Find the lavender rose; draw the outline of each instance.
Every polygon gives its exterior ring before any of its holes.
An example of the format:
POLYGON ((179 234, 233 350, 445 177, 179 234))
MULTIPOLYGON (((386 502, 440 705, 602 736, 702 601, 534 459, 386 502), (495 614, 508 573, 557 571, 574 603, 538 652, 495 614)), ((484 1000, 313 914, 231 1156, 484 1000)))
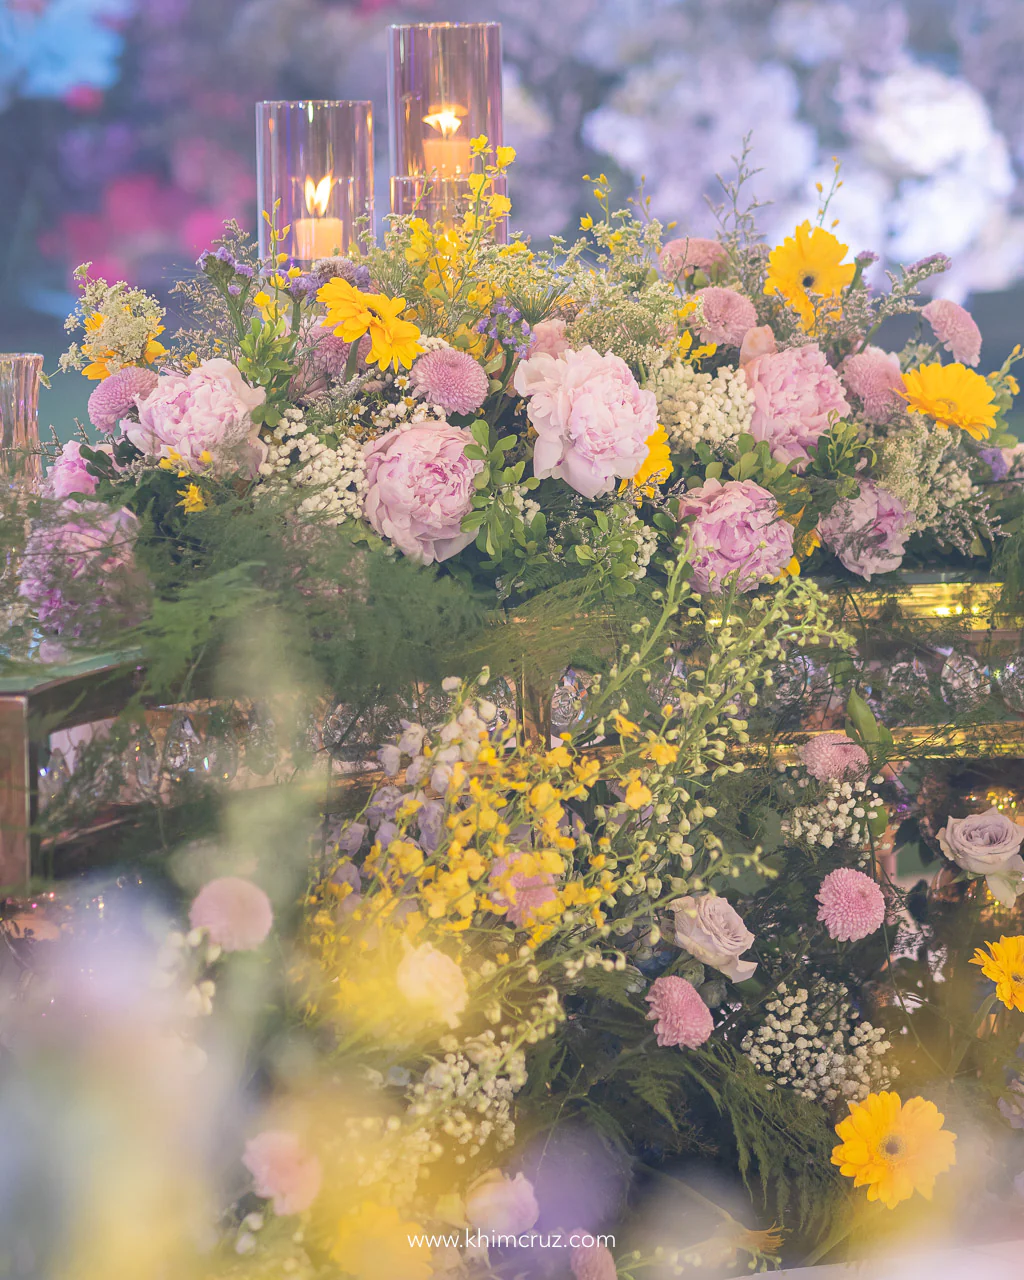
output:
POLYGON ((258 426, 252 422, 251 412, 265 401, 265 389, 250 386, 230 361, 213 358, 186 375, 174 373, 161 376, 150 394, 137 398, 139 422, 122 421, 123 434, 146 455, 164 458, 176 453, 185 469, 196 470, 210 464, 221 474, 241 469, 255 476, 265 453, 258 441, 258 426))
POLYGON ((829 427, 830 414, 844 415, 849 408, 840 379, 816 344, 810 344, 757 356, 742 365, 754 398, 754 409, 750 431, 756 440, 769 442, 774 460, 795 463, 795 469, 800 470, 809 459, 808 450, 829 427))
POLYGON ((674 942, 702 963, 719 970, 734 982, 744 981, 752 976, 756 969, 756 963, 739 959, 740 955, 755 943, 755 937, 745 926, 740 916, 726 899, 708 894, 695 897, 685 897, 672 903, 671 907, 674 917, 674 942))
MULTIPOLYGON (((87 461, 81 454, 81 446, 76 440, 65 444, 46 476, 43 491, 45 496, 60 500, 67 498, 73 494, 94 495, 98 482, 97 477, 87 469, 87 461)), ((109 456, 113 453, 110 445, 98 445, 90 447, 109 456)))
POLYGON ((793 557, 793 527, 779 517, 777 501, 769 492, 752 481, 720 481, 710 478, 701 486, 685 493, 680 502, 680 519, 690 523, 692 545, 693 585, 703 592, 722 592, 727 586, 726 578, 737 573, 740 591, 754 590, 765 578, 776 577, 793 557))
POLYGON ((819 523, 819 533, 824 543, 833 550, 843 565, 852 572, 870 580, 873 574, 897 569, 902 562, 906 541, 913 523, 913 515, 897 498, 872 482, 862 480, 857 498, 840 501, 819 523))
POLYGON ((394 542, 403 553, 426 564, 443 561, 461 552, 474 539, 475 533, 461 531, 461 521, 470 509, 474 492, 474 478, 483 467, 482 461, 467 459, 464 450, 473 440, 468 430, 441 423, 395 430, 368 443, 364 448, 368 488, 363 511, 376 532, 394 542))
POLYGON ((648 439, 657 429, 657 403, 654 393, 640 388, 624 360, 613 354, 600 355, 588 345, 579 351, 565 350, 558 358, 543 352, 520 362, 514 378, 515 391, 529 400, 528 416, 538 435, 534 451, 534 474, 540 478, 557 476, 590 500, 612 489, 617 479, 632 479, 648 455, 648 439))
POLYGON ((1024 828, 993 807, 985 812, 960 819, 949 817, 945 828, 938 833, 939 844, 946 856, 972 875, 985 876, 990 892, 1004 905, 1012 907, 1018 895, 1024 892, 1024 860, 1019 853, 1024 840, 1024 828))

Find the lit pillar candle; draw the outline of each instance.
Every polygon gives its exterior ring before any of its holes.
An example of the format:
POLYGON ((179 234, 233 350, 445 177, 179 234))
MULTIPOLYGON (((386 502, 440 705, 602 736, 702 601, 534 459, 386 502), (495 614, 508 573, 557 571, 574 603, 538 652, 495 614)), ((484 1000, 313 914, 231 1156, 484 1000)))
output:
POLYGON ((470 139, 461 129, 466 109, 456 105, 441 105, 432 108, 429 114, 423 117, 423 123, 429 127, 429 131, 424 133, 423 142, 424 169, 428 175, 435 175, 438 179, 465 178, 472 170, 472 161, 470 139))
POLYGON ((343 252, 347 249, 349 237, 343 220, 339 217, 326 215, 334 182, 332 174, 328 174, 316 182, 307 175, 304 185, 304 199, 306 211, 310 216, 296 219, 293 230, 295 258, 306 261, 333 256, 336 251, 343 252))

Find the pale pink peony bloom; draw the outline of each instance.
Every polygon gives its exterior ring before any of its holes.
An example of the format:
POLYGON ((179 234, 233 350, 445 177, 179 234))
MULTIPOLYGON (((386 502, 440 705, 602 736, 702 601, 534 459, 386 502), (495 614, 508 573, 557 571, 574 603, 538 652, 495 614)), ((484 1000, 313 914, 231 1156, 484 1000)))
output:
POLYGON ((757 966, 755 962, 740 960, 741 954, 752 946, 756 940, 732 905, 723 897, 706 893, 677 899, 671 905, 674 921, 674 941, 702 963, 717 969, 734 982, 744 981, 752 976, 757 966))
MULTIPOLYGON (((87 461, 82 456, 79 442, 71 441, 64 445, 61 452, 47 473, 43 488, 44 496, 60 500, 67 498, 74 494, 93 495, 98 484, 97 478, 87 470, 87 461)), ((111 446, 102 444, 90 447, 109 456, 113 453, 111 446)))
POLYGON ((880 887, 872 878, 860 871, 849 868, 837 868, 824 877, 816 897, 820 905, 817 918, 826 925, 830 937, 838 941, 857 941, 869 935, 882 926, 885 918, 885 899, 880 887))
POLYGON ((775 461, 795 462, 797 471, 809 460, 808 450, 830 426, 830 415, 843 416, 849 408, 840 379, 815 343, 757 356, 743 366, 754 400, 750 434, 758 441, 768 441, 775 461))
POLYGON ((753 303, 743 295, 730 288, 711 286, 698 291, 695 296, 700 302, 704 322, 696 328, 700 341, 740 348, 746 334, 756 325, 757 315, 753 303))
POLYGON ((542 353, 520 362, 513 379, 516 392, 529 399, 528 418, 539 435, 534 447, 534 474, 539 478, 557 476, 590 500, 612 489, 617 480, 633 478, 648 455, 648 439, 657 429, 657 402, 654 393, 640 388, 625 361, 613 353, 602 355, 588 346, 579 351, 567 350, 558 358, 542 353))
POLYGON ((557 357, 570 348, 565 336, 566 320, 559 318, 539 321, 532 329, 529 356, 545 354, 557 357))
POLYGON ((289 1215, 303 1212, 311 1207, 319 1192, 322 1180, 322 1168, 318 1158, 306 1150, 297 1135, 289 1131, 269 1130, 261 1133, 246 1143, 242 1161, 253 1177, 255 1193, 259 1196, 272 1199, 274 1212, 279 1215, 289 1215))
POLYGON ((220 358, 207 361, 186 375, 177 373, 163 375, 146 399, 138 399, 139 422, 123 421, 122 433, 147 456, 163 458, 176 454, 185 470, 197 470, 210 464, 223 475, 241 469, 254 476, 267 453, 259 441, 259 428, 251 418, 252 411, 266 400, 266 390, 249 385, 232 362, 220 358), (208 454, 213 463, 207 464, 201 455, 208 454))
POLYGON ((739 363, 741 367, 760 356, 777 353, 778 348, 774 333, 769 325, 750 328, 742 339, 739 356, 739 363))
POLYGON ((613 1256, 606 1246, 596 1243, 574 1247, 571 1259, 571 1270, 575 1280, 617 1280, 618 1272, 613 1256))
POLYGON ((824 543, 830 547, 848 570, 870 580, 873 574, 897 569, 902 562, 905 546, 914 517, 897 498, 872 482, 862 480, 857 498, 840 501, 819 523, 819 533, 824 543))
POLYGON ((842 362, 841 375, 847 392, 862 402, 865 416, 870 422, 879 423, 887 421, 895 411, 905 407, 905 402, 898 393, 905 388, 898 356, 875 346, 867 346, 864 350, 848 357, 842 362))
POLYGON ((540 1210, 532 1184, 521 1172, 511 1179, 497 1170, 491 1170, 470 1186, 465 1199, 466 1218, 470 1225, 488 1233, 505 1234, 518 1234, 532 1228, 539 1218, 540 1210))
POLYGON ((727 250, 719 241, 700 237, 686 237, 670 240, 664 245, 660 257, 660 262, 663 273, 670 279, 675 279, 681 275, 689 275, 695 270, 703 270, 706 274, 715 266, 725 263, 728 258, 727 250))
POLYGON ((982 338, 980 329, 969 312, 955 302, 945 299, 934 299, 923 308, 921 313, 931 326, 938 340, 952 355, 954 360, 974 367, 979 363, 982 338))
POLYGON ((467 352, 451 348, 442 348, 424 353, 413 364, 411 374, 412 386, 426 401, 439 407, 447 413, 468 414, 474 412, 483 405, 489 390, 489 377, 478 361, 467 352))
POLYGON ((125 366, 100 382, 89 396, 88 413, 91 421, 98 430, 112 432, 119 421, 148 396, 158 383, 158 376, 155 371, 137 366, 125 366))
POLYGON ((712 1034, 714 1027, 711 1013, 694 986, 688 980, 675 976, 663 976, 655 980, 645 998, 652 1008, 647 1017, 656 1022, 655 1031, 657 1042, 662 1047, 676 1046, 694 1048, 704 1043, 712 1034))
POLYGON ((470 509, 475 492, 473 480, 484 463, 466 458, 464 449, 473 442, 469 431, 442 422, 397 429, 364 445, 367 487, 363 512, 374 530, 391 541, 406 555, 425 564, 443 561, 461 552, 475 538, 475 533, 461 530, 461 521, 470 509))
POLYGON ((189 919, 192 927, 205 929, 211 942, 228 952, 253 950, 260 946, 268 935, 273 923, 273 913, 270 901, 265 892, 251 881, 237 877, 221 877, 208 882, 199 892, 191 905, 189 919))
POLYGON ((800 759, 811 776, 820 781, 836 780, 854 780, 865 776, 869 768, 869 758, 865 750, 842 732, 819 734, 803 744, 799 751, 800 759))
POLYGON ((512 855, 495 860, 489 877, 490 895, 496 906, 504 907, 506 917, 521 929, 531 922, 538 909, 556 897, 555 878, 552 873, 530 873, 516 869, 516 856, 512 855))
POLYGON ((753 590, 766 579, 777 576, 793 557, 793 527, 779 516, 777 499, 753 481, 721 481, 709 478, 702 486, 686 491, 680 499, 680 519, 689 524, 692 546, 693 584, 699 591, 719 593, 727 589, 729 576, 736 572, 739 591, 753 590))

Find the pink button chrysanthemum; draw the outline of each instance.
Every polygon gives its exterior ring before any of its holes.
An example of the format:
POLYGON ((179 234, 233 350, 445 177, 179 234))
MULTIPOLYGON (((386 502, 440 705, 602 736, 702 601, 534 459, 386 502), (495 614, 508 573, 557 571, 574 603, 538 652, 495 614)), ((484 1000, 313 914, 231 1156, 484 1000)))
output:
POLYGON ((717 240, 696 237, 685 237, 671 240, 664 245, 660 257, 661 269, 668 278, 675 279, 681 274, 688 275, 698 269, 707 272, 714 266, 724 263, 728 256, 725 247, 717 240))
POLYGON ((931 326, 938 340, 952 355, 955 361, 974 366, 979 363, 982 337, 980 330, 970 313, 953 301, 945 299, 935 299, 922 308, 922 314, 931 326))
POLYGON ((817 919, 825 924, 830 936, 837 941, 857 941, 871 934, 883 924, 885 916, 885 898, 878 884, 863 872, 849 868, 839 868, 829 873, 823 880, 815 899, 820 903, 817 919))
POLYGON ((864 749, 854 742, 843 732, 821 734, 811 739, 801 746, 799 753, 802 762, 810 775, 820 781, 836 779, 855 779, 867 774, 869 759, 864 749))
POLYGON ((468 353, 450 347, 426 352, 413 365, 411 377, 414 388, 429 402, 450 413, 469 414, 480 408, 488 394, 489 380, 482 366, 468 353))
POLYGON ((697 331, 701 341, 736 347, 740 347, 746 333, 757 324, 757 314, 753 303, 743 295, 730 288, 711 286, 698 291, 695 297, 700 301, 703 323, 699 325, 697 331))
POLYGON ((711 1013, 694 986, 687 980, 674 976, 665 976, 654 980, 645 1000, 652 1006, 647 1019, 656 1021, 655 1032, 659 1046, 679 1046, 693 1048, 702 1044, 710 1037, 714 1025, 711 1013))
POLYGON ((119 420, 135 407, 137 399, 145 399, 157 385, 158 376, 155 371, 137 366, 125 366, 99 383, 89 396, 88 409, 90 420, 97 429, 106 432, 113 431, 119 420))
POLYGON ((898 409, 905 407, 905 401, 897 394, 905 388, 897 355, 874 346, 867 346, 864 350, 845 359, 841 368, 842 379, 847 391, 861 400, 866 418, 872 422, 884 422, 898 409))
MULTIPOLYGON (((615 1280, 618 1274, 613 1256, 605 1246, 596 1243, 588 1245, 581 1244, 574 1248, 571 1260, 571 1271, 576 1280, 615 1280)), ((593 1238, 582 1232, 577 1232, 573 1235, 593 1238)))
POLYGON ((237 877, 221 877, 208 882, 199 892, 191 905, 189 917, 192 928, 206 928, 210 941, 227 951, 243 951, 256 949, 269 934, 273 921, 273 913, 270 901, 265 892, 250 881, 237 877))

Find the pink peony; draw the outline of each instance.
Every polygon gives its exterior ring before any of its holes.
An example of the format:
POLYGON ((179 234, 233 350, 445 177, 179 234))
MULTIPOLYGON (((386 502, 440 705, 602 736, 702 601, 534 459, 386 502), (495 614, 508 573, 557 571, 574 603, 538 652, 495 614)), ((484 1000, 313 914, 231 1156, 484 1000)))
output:
POLYGON ((647 1020, 656 1020, 655 1033, 660 1047, 674 1046, 696 1048, 711 1036, 714 1026, 711 1013, 694 986, 687 980, 673 975, 656 978, 645 999, 652 1006, 647 1020))
POLYGON ((443 409, 446 413, 469 414, 479 409, 486 399, 489 389, 489 379, 483 367, 469 353, 452 348, 443 348, 426 352, 418 358, 412 366, 411 379, 414 388, 425 400, 443 409))
POLYGON ((496 906, 504 908, 506 917, 521 929, 530 923, 538 908, 556 899, 555 878, 552 873, 533 873, 516 869, 516 856, 498 858, 493 864, 489 879, 490 895, 496 906))
POLYGON ((840 380, 815 343, 757 357, 742 366, 754 396, 754 409, 750 430, 755 439, 769 442, 774 460, 804 464, 808 461, 807 448, 829 429, 829 414, 841 416, 849 410, 840 380))
POLYGON ((749 329, 743 337, 739 355, 739 363, 741 367, 746 365, 759 356, 776 353, 778 349, 774 334, 769 324, 749 329))
POLYGON ((322 1178, 321 1163, 316 1156, 306 1151, 297 1135, 289 1131, 272 1130, 262 1132, 246 1143, 242 1161, 253 1177, 256 1195, 272 1199, 274 1212, 279 1215, 289 1215, 303 1212, 311 1207, 320 1190, 322 1178))
POLYGON ((227 951, 244 951, 257 949, 267 937, 273 924, 273 912, 269 899, 264 891, 250 881, 239 877, 221 877, 207 883, 192 902, 188 918, 192 927, 205 929, 211 942, 227 951))
POLYGON ((489 1233, 516 1234, 527 1231, 537 1223, 540 1211, 533 1187, 529 1180, 521 1173, 510 1179, 497 1170, 491 1170, 471 1185, 466 1195, 465 1204, 466 1219, 472 1226, 489 1233))
POLYGON ((848 570, 870 580, 873 574, 898 569, 902 561, 905 545, 914 517, 897 498, 872 482, 861 480, 858 497, 839 502, 827 516, 819 521, 819 532, 822 539, 835 553, 848 570))
POLYGON ((592 1244, 582 1244, 575 1247, 571 1257, 571 1270, 575 1280, 617 1280, 618 1272, 613 1256, 607 1247, 596 1242, 592 1244))
POLYGON ((706 274, 715 266, 725 263, 728 257, 727 251, 721 243, 711 239, 695 237, 685 237, 671 240, 665 244, 661 252, 660 262, 663 273, 670 279, 676 279, 682 274, 687 276, 695 270, 703 270, 706 274))
POLYGON ((34 608, 40 623, 51 631, 80 638, 94 625, 116 617, 127 622, 137 611, 139 579, 133 552, 140 525, 134 514, 124 508, 113 510, 100 502, 65 500, 54 523, 39 521, 32 524, 23 555, 19 593, 34 608))
POLYGON ((875 346, 866 346, 864 350, 845 359, 841 367, 842 378, 847 392, 862 402, 865 416, 870 422, 879 423, 887 421, 895 411, 906 406, 898 392, 905 388, 898 357, 875 346))
POLYGON ((815 736, 802 745, 799 751, 800 759, 811 776, 820 781, 850 779, 859 779, 867 774, 869 766, 869 758, 865 750, 840 731, 815 736))
POLYGON ((820 905, 817 918, 826 925, 830 937, 838 941, 857 941, 876 931, 883 924, 886 910, 884 895, 876 882, 863 872, 849 868, 837 868, 824 877, 816 897, 820 905))
POLYGON ((397 429, 363 446, 368 487, 364 510, 367 520, 378 533, 394 542, 403 553, 426 564, 443 561, 461 552, 474 539, 474 532, 462 532, 461 521, 470 509, 475 490, 473 482, 484 463, 466 458, 464 448, 473 441, 468 430, 441 423, 397 429))
POLYGON ((778 502, 769 492, 752 481, 721 481, 709 478, 702 486, 687 491, 680 500, 680 519, 689 522, 692 545, 693 585, 702 592, 720 592, 727 589, 729 576, 736 572, 739 591, 754 590, 764 579, 776 577, 793 557, 793 527, 778 515, 778 502))
POLYGON ((654 393, 640 388, 624 360, 613 354, 600 355, 588 345, 580 351, 567 350, 559 359, 544 353, 520 362, 513 379, 516 392, 529 399, 528 416, 538 435, 534 450, 534 474, 541 479, 554 475, 591 500, 613 488, 617 479, 632 479, 648 455, 648 439, 657 429, 657 403, 654 393))
POLYGON ((530 355, 548 354, 557 357, 567 350, 569 345, 565 337, 566 321, 560 318, 539 321, 532 329, 530 348, 530 355))
POLYGON ((251 412, 265 401, 266 390, 250 386, 231 362, 220 358, 207 361, 187 375, 175 373, 162 376, 146 399, 138 399, 139 423, 123 421, 123 434, 147 456, 165 458, 176 452, 186 469, 197 470, 207 465, 201 455, 210 454, 214 468, 225 474, 242 468, 254 476, 265 454, 258 441, 259 426, 252 422, 251 412))
POLYGON ((91 421, 98 430, 112 433, 120 419, 124 417, 152 392, 158 382, 158 375, 153 370, 136 366, 125 366, 99 383, 89 396, 88 413, 91 421))
POLYGON ((700 341, 740 348, 746 334, 756 325, 757 315, 753 303, 743 295, 730 288, 711 286, 698 291, 695 297, 700 300, 703 319, 697 330, 700 341))
POLYGON ((955 302, 945 299, 934 299, 923 308, 921 313, 931 326, 937 339, 952 356, 955 361, 974 366, 979 363, 982 338, 980 329, 969 312, 955 302))
MULTIPOLYGON (((76 441, 71 441, 64 445, 61 452, 47 473, 43 489, 44 496, 60 500, 67 498, 73 494, 94 495, 98 482, 97 477, 87 470, 87 460, 81 456, 81 445, 76 441)), ((113 451, 109 445, 90 446, 91 447, 110 456, 113 451)))

